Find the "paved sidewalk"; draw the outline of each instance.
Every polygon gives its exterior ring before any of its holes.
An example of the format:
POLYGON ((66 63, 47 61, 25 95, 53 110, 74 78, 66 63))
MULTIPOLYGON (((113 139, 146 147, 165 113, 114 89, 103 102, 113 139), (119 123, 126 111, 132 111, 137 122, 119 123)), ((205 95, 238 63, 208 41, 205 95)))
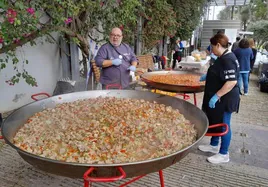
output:
MULTIPOLYGON (((233 136, 230 149, 230 162, 226 164, 213 165, 206 161, 206 157, 212 155, 198 151, 196 146, 191 150, 193 151, 178 163, 164 170, 165 185, 169 187, 191 186, 189 187, 204 186, 221 186, 219 187, 234 186, 252 187, 259 186, 268 186, 268 121, 268 93, 261 93, 256 84, 256 76, 251 76, 249 95, 241 97, 241 105, 239 113, 233 115, 232 122, 232 128, 233 136)), ((0 146, 0 187, 76 187, 83 186, 83 181, 79 180, 62 177, 46 173, 36 169, 22 160, 14 149, 5 144, 1 143, 0 146)), ((128 186, 137 187, 152 187, 159 186, 159 178, 157 173, 153 173, 128 186)), ((103 186, 107 187, 118 186, 119 183, 107 183, 105 184, 95 184, 92 186, 103 186)), ((197 94, 199 107, 202 100, 202 94, 197 94)), ((206 137, 200 143, 208 143, 210 138, 206 137)))

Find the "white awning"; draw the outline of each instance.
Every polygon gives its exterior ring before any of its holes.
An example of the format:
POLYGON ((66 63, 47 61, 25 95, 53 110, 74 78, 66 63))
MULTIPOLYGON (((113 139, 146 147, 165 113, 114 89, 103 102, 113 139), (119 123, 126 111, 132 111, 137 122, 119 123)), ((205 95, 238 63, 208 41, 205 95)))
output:
POLYGON ((246 5, 250 3, 250 0, 212 0, 214 1, 210 2, 210 6, 229 6, 238 5, 236 6, 246 5))

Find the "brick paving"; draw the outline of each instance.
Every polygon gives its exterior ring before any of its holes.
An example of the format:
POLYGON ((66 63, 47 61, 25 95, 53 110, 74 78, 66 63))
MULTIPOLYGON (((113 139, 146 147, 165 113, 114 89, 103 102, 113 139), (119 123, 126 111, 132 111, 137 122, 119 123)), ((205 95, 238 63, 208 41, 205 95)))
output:
MULTIPOLYGON (((230 162, 226 164, 214 165, 206 162, 206 157, 212 154, 202 153, 197 150, 196 146, 192 148, 192 152, 179 162, 171 167, 164 169, 165 185, 169 187, 191 186, 223 186, 243 186, 247 187, 258 186, 268 186, 268 143, 268 93, 261 93, 258 88, 256 83, 257 77, 251 76, 249 95, 241 97, 241 105, 239 113, 233 115, 232 122, 232 128, 233 136, 230 148, 230 162)), ((12 148, 2 142, 0 145, 0 187, 74 187, 83 186, 83 180, 72 179, 49 174, 39 170, 24 162, 12 148)), ((159 186, 159 178, 157 173, 153 173, 128 186, 137 187, 152 187, 159 186)), ((96 184, 92 186, 105 187, 119 186, 119 182, 116 183, 96 184)), ((199 107, 202 101, 202 93, 197 94, 198 102, 199 107)), ((202 143, 208 143, 210 138, 206 137, 202 140, 202 143)))

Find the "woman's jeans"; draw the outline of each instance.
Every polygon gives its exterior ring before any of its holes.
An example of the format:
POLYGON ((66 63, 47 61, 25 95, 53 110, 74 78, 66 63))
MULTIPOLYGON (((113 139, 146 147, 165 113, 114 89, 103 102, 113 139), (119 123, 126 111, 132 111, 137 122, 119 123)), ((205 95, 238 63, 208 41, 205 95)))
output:
MULTIPOLYGON (((231 129, 230 125, 231 119, 231 114, 233 113, 228 112, 224 112, 223 119, 223 123, 227 124, 229 128, 229 130, 227 134, 223 136, 221 136, 221 140, 221 144, 219 153, 222 154, 228 154, 228 151, 231 139, 231 129)), ((210 145, 213 146, 218 146, 219 142, 219 138, 220 138, 219 136, 214 136, 211 138, 210 145)), ((225 127, 223 127, 223 131, 225 131, 225 127)))
POLYGON ((249 93, 248 92, 249 75, 249 73, 240 73, 238 83, 240 90, 241 93, 242 91, 242 84, 243 82, 244 94, 245 94, 249 93))

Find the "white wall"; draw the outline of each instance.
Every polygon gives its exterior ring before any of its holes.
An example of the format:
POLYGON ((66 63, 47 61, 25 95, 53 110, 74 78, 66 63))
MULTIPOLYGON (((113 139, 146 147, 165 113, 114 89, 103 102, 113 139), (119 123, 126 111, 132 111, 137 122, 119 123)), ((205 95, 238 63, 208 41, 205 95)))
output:
POLYGON ((204 20, 203 25, 202 33, 201 46, 202 50, 205 50, 210 43, 210 39, 215 33, 213 32, 223 29, 224 29, 226 33, 227 30, 228 37, 232 38, 232 39, 237 36, 236 35, 235 30, 238 31, 240 30, 240 26, 241 24, 239 20, 204 20))
MULTIPOLYGON (((26 70, 27 70, 29 74, 36 78, 38 87, 33 87, 29 85, 21 78, 20 83, 11 86, 4 82, 10 78, 16 73, 14 72, 12 62, 8 64, 8 66, 0 72, 0 113, 10 111, 29 103, 32 102, 31 95, 37 93, 42 92, 46 92, 52 94, 55 87, 57 80, 62 76, 62 71, 59 54, 59 49, 57 44, 46 43, 44 39, 42 39, 43 45, 40 38, 37 41, 38 44, 34 46, 26 45, 17 49, 16 53, 17 52, 19 59, 25 59, 29 60, 29 64, 24 66, 26 70)), ((52 34, 58 41, 58 35, 54 33, 52 34)), ((22 63, 19 63, 18 66, 21 67, 22 63)), ((2 53, 0 56, 1 57, 5 56, 2 53)))

